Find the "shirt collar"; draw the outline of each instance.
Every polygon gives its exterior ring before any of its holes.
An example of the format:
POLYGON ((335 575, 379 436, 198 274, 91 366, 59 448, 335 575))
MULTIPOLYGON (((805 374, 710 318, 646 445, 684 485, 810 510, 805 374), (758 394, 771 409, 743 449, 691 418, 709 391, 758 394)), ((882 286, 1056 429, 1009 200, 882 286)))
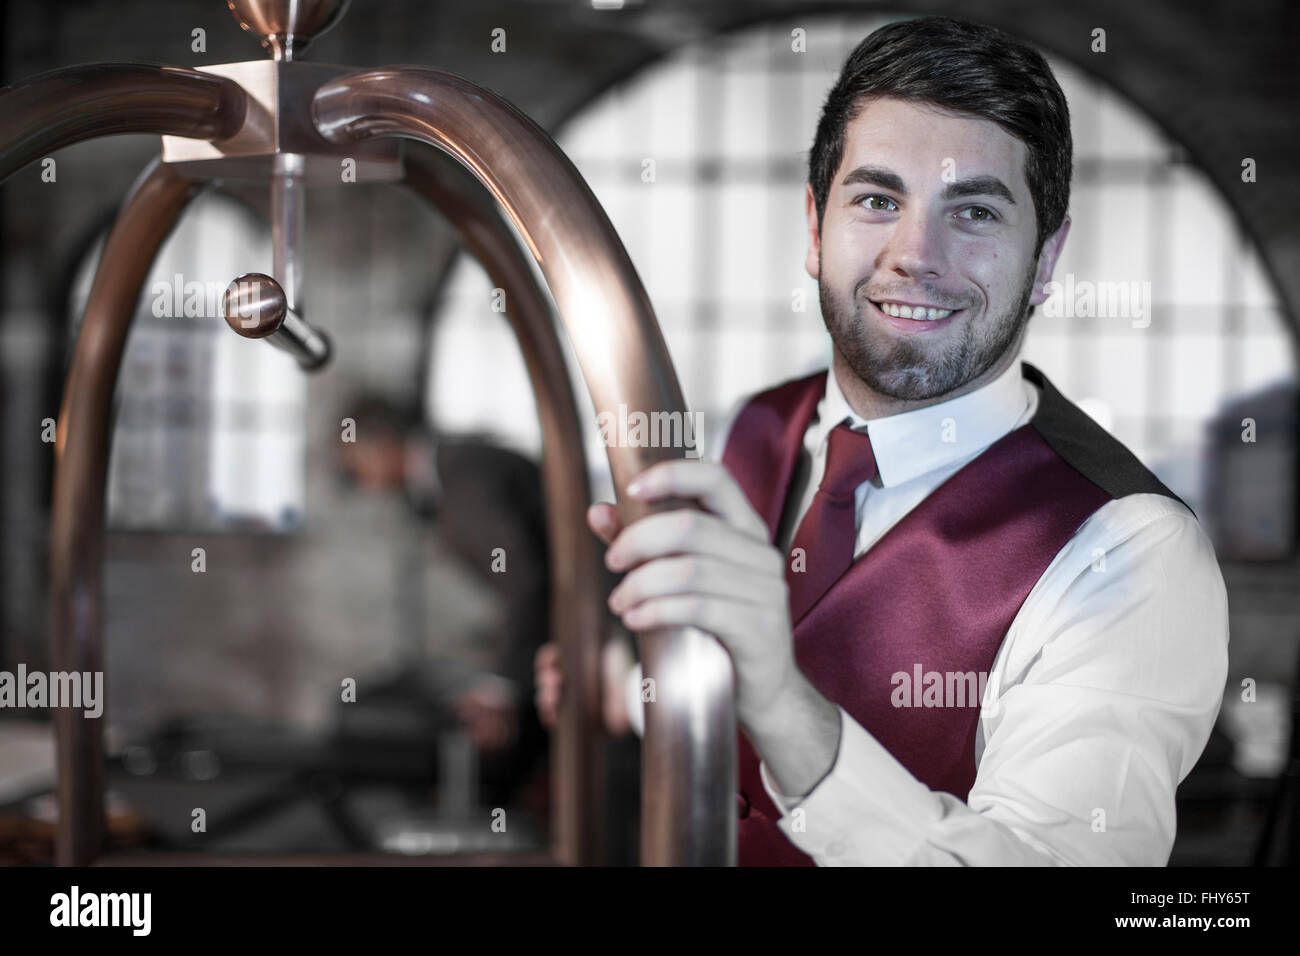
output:
POLYGON ((857 415, 848 404, 832 367, 828 369, 826 390, 814 424, 817 453, 821 452, 831 430, 846 419, 856 431, 865 427, 870 439, 882 487, 898 485, 940 467, 975 455, 1013 429, 1027 410, 1029 400, 1024 384, 1019 358, 994 380, 976 390, 950 400, 916 410, 868 420, 857 415))

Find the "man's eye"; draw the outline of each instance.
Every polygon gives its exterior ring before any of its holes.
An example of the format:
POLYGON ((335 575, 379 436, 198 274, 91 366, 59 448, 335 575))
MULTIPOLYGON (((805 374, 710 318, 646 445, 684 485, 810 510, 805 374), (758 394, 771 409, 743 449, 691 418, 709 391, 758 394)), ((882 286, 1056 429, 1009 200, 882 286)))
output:
POLYGON ((980 206, 971 206, 963 209, 957 215, 961 218, 966 218, 972 221, 979 222, 988 222, 996 220, 998 218, 996 213, 986 207, 980 206))
POLYGON ((858 200, 859 204, 869 209, 877 211, 893 211, 897 209, 896 204, 892 200, 887 197, 878 195, 868 195, 858 200))

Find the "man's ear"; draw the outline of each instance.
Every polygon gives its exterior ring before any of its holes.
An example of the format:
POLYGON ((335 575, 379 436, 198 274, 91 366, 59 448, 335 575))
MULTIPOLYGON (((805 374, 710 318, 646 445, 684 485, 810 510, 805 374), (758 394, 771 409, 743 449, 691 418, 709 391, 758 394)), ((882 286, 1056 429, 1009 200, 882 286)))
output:
POLYGON ((809 247, 805 264, 806 271, 815 280, 819 279, 820 263, 820 226, 816 204, 810 182, 806 187, 806 212, 809 234, 809 247))
POLYGON ((1063 218, 1062 223, 1058 230, 1046 239, 1039 254, 1033 289, 1029 301, 1030 307, 1042 304, 1050 297, 1045 288, 1050 281, 1070 228, 1071 221, 1068 215, 1063 218))

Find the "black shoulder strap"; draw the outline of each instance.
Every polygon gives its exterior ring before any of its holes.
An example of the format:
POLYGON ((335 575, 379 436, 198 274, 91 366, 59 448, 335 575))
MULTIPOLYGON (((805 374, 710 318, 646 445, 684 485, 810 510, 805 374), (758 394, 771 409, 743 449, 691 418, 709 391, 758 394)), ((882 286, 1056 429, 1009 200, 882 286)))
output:
POLYGON ((1022 362, 1023 376, 1041 389, 1039 405, 1031 424, 1048 445, 1066 462, 1115 499, 1142 492, 1160 494, 1186 504, 1166 486, 1126 447, 1056 389, 1042 372, 1028 362, 1022 362))

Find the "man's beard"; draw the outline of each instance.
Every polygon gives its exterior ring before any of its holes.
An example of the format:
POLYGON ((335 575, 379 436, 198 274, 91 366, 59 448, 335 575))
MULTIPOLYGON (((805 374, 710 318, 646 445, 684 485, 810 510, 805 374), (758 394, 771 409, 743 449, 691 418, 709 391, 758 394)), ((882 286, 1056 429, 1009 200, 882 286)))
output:
POLYGON ((975 320, 968 314, 962 317, 962 335, 953 342, 938 334, 921 332, 904 338, 891 338, 861 313, 870 306, 863 292, 867 279, 857 285, 848 310, 828 294, 826 283, 819 281, 819 296, 823 318, 835 346, 854 373, 876 393, 900 400, 916 401, 936 398, 957 390, 992 368, 1018 341, 1028 321, 1028 303, 1033 290, 1037 263, 1033 263, 1014 308, 1002 314, 975 320))

